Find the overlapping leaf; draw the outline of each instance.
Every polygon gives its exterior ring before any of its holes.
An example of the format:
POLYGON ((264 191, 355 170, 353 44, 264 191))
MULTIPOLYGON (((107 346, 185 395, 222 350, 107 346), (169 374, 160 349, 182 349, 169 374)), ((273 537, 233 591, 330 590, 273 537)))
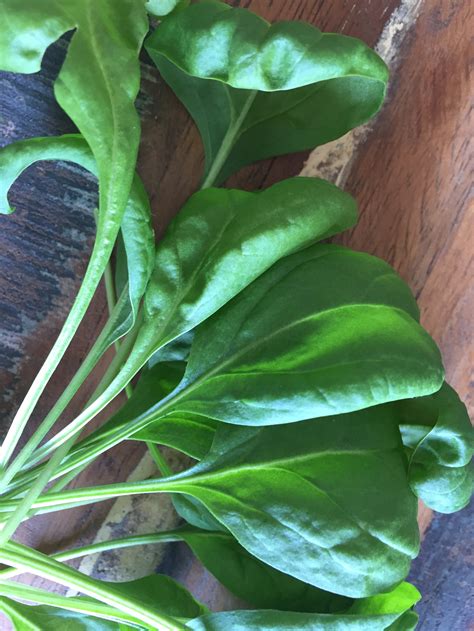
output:
POLYGON ((206 183, 220 183, 240 167, 260 159, 311 148, 334 139, 367 120, 377 112, 384 98, 387 79, 387 68, 381 59, 361 41, 341 35, 321 33, 318 29, 300 22, 280 22, 272 25, 245 9, 234 9, 220 2, 201 2, 167 18, 147 40, 146 47, 164 78, 187 108, 197 124, 203 140, 206 154, 206 183))
POLYGON ((428 506, 441 513, 450 513, 461 509, 468 504, 473 490, 472 460, 474 444, 474 432, 466 408, 456 393, 448 384, 444 383, 440 391, 428 397, 399 402, 398 407, 400 418, 400 427, 404 443, 409 449, 409 480, 413 490, 428 506))
POLYGON ((185 413, 200 414, 230 423, 257 425, 284 423, 333 414, 339 414, 394 400, 429 394, 438 390, 442 383, 443 373, 439 352, 432 340, 415 321, 417 309, 410 291, 388 265, 374 257, 331 245, 317 245, 282 260, 215 315, 200 326, 196 332, 185 376, 177 391, 171 395, 164 410, 185 413))
POLYGON ((196 631, 249 631, 383 631, 413 631, 418 616, 409 610, 420 599, 420 595, 416 588, 407 583, 403 583, 389 593, 358 601, 346 612, 340 614, 326 615, 320 615, 291 612, 284 612, 273 610, 224 612, 214 614, 210 614, 188 623, 187 627, 196 631))
POLYGON ((179 537, 187 543, 206 568, 228 589, 248 604, 262 609, 278 609, 282 611, 317 612, 333 612, 345 610, 352 604, 350 599, 329 593, 297 580, 292 577, 269 566, 250 554, 226 531, 214 532, 185 528, 179 531, 179 537))
POLYGON ((238 190, 208 189, 192 196, 172 223, 157 249, 155 266, 145 297, 145 321, 137 341, 136 350, 144 363, 156 350, 192 329, 216 311, 267 269, 281 257, 350 227, 356 221, 356 205, 352 198, 330 183, 318 179, 297 177, 286 180, 261 192, 251 193, 238 190))
POLYGON ((359 412, 292 424, 257 429, 219 426, 211 452, 201 463, 165 483, 167 490, 189 494, 203 503, 249 552, 267 564, 321 589, 353 597, 361 597, 386 591, 406 576, 411 560, 418 552, 417 502, 407 483, 406 463, 394 411, 391 406, 379 406, 359 412))
MULTIPOLYGON (((114 319, 110 335, 104 344, 109 345, 128 331, 134 323, 139 303, 145 291, 153 266, 155 249, 150 207, 147 195, 139 177, 135 175, 128 202, 124 215, 121 228, 123 237, 126 262, 126 282, 128 286, 125 290, 126 296, 120 302, 114 313, 114 319)), ((60 160, 74 162, 97 176, 97 164, 89 147, 81 135, 71 134, 58 137, 33 138, 13 143, 0 150, 0 212, 8 212, 13 210, 9 205, 7 195, 12 185, 22 172, 35 162, 42 160, 60 160)))

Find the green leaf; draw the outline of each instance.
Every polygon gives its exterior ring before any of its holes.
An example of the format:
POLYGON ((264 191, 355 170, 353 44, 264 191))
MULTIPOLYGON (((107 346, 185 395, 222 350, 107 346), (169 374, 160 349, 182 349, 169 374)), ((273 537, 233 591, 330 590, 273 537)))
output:
POLYGON ((256 630, 265 631, 381 631, 395 628, 406 631, 412 627, 395 627, 391 625, 405 617, 405 612, 419 600, 420 596, 417 590, 407 583, 403 583, 392 592, 375 597, 378 601, 378 605, 371 606, 370 599, 365 599, 366 611, 355 612, 349 611, 342 614, 317 614, 274 611, 240 611, 209 614, 196 620, 188 622, 187 627, 196 631, 244 631, 256 630), (411 592, 411 598, 399 598, 392 596, 401 590, 408 593, 409 587, 411 592))
POLYGON ((405 459, 395 413, 391 406, 378 406, 359 412, 298 423, 257 429, 219 425, 210 454, 197 466, 166 481, 166 490, 188 494, 197 499, 228 529, 245 549, 265 563, 302 581, 331 592, 357 598, 387 591, 406 576, 412 559, 418 552, 417 502, 408 485, 405 459))
POLYGON ((168 616, 180 618, 190 618, 207 612, 207 608, 196 600, 194 598, 188 590, 168 576, 160 574, 153 574, 143 578, 128 582, 123 582, 105 583, 112 586, 123 594, 135 598, 143 604, 159 612, 168 616))
MULTIPOLYGON (((110 334, 105 343, 107 347, 130 330, 135 320, 139 303, 144 293, 153 267, 155 250, 153 229, 151 222, 151 210, 146 192, 139 177, 135 175, 128 202, 123 219, 121 228, 127 268, 125 276, 126 293, 128 298, 121 301, 114 313, 114 323, 110 334)), ((7 196, 10 188, 23 171, 36 162, 42 160, 60 160, 73 162, 97 176, 98 172, 97 164, 89 147, 81 135, 71 134, 58 137, 47 137, 33 138, 12 143, 0 150, 0 212, 8 212, 13 210, 9 205, 7 196)))
POLYGON ((258 193, 250 193, 238 190, 210 189, 193 194, 170 226, 164 238, 157 247, 155 266, 145 297, 145 321, 137 341, 140 352, 147 359, 162 346, 189 331, 212 314, 283 256, 350 227, 356 221, 356 206, 352 198, 330 183, 318 179, 297 177, 286 180, 258 193))
POLYGON ((418 312, 408 288, 387 264, 377 258, 333 245, 317 245, 281 260, 226 306, 197 329, 184 379, 164 405, 158 404, 149 411, 149 418, 155 419, 160 410, 203 415, 230 423, 253 425, 285 423, 334 414, 339 414, 395 400, 428 394, 438 390, 442 383, 443 370, 438 349, 432 340, 413 318, 418 312))
POLYGON ((448 384, 444 383, 441 389, 431 396, 400 402, 398 406, 400 417, 400 428, 404 444, 409 448, 409 481, 414 492, 430 508, 443 513, 450 513, 461 509, 469 503, 473 490, 473 481, 471 461, 474 449, 474 432, 466 408, 456 393, 448 384))
POLYGON ((147 40, 146 48, 164 78, 193 117, 201 133, 206 153, 206 183, 221 183, 232 173, 245 165, 267 157, 313 148, 343 135, 351 129, 365 122, 377 112, 384 98, 388 74, 385 63, 362 42, 356 39, 331 33, 324 34, 312 26, 299 22, 281 22, 271 25, 248 10, 232 8, 220 2, 203 2, 193 5, 165 20, 147 40))
POLYGON ((178 534, 187 543, 204 566, 228 589, 240 598, 255 607, 266 609, 292 610, 303 612, 331 612, 345 610, 351 602, 349 599, 315 588, 269 566, 250 554, 227 531, 212 532, 185 528, 178 534))
POLYGON ((147 11, 151 14, 158 17, 162 17, 168 15, 174 11, 177 11, 189 5, 189 0, 148 0, 145 4, 147 11))

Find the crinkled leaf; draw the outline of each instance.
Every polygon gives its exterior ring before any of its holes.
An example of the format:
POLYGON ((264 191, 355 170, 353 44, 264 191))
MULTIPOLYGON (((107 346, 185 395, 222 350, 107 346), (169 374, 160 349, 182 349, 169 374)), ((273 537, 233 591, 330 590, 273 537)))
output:
POLYGON ((204 504, 250 553, 269 565, 305 582, 325 590, 352 597, 361 597, 385 591, 404 578, 418 550, 417 502, 407 483, 406 463, 394 409, 390 406, 379 406, 358 412, 299 423, 262 428, 247 428, 219 425, 210 454, 197 466, 166 481, 167 490, 189 494, 204 504))
MULTIPOLYGON (((284 423, 333 414, 339 414, 394 400, 429 394, 439 389, 444 375, 438 348, 414 319, 418 311, 409 289, 387 264, 377 258, 333 245, 317 245, 281 260, 216 314, 197 329, 185 375, 177 391, 170 396, 163 411, 200 414, 230 423, 253 425, 284 423)), ((155 418, 160 406, 150 409, 149 418, 155 418)))
POLYGON ((367 120, 377 112, 383 102, 388 75, 384 62, 362 42, 353 38, 330 33, 324 34, 313 26, 299 22, 280 22, 272 25, 245 9, 235 9, 218 2, 200 2, 165 20, 147 40, 146 47, 164 78, 193 117, 201 133, 206 153, 206 174, 216 183, 224 181, 228 175, 245 165, 260 159, 312 148, 334 139, 367 120))
MULTIPOLYGON (((122 222, 123 245, 126 263, 126 270, 123 289, 129 298, 121 300, 113 315, 114 321, 110 334, 105 342, 105 347, 110 345, 129 330, 134 323, 139 303, 144 293, 153 267, 155 250, 153 229, 151 223, 151 211, 147 195, 139 177, 135 175, 128 202, 122 222)), ((97 164, 89 147, 83 138, 78 133, 56 137, 33 138, 13 143, 0 150, 0 212, 11 212, 7 197, 9 189, 24 170, 34 163, 41 160, 58 160, 74 162, 95 175, 98 173, 97 164)))
POLYGON ((342 614, 315 614, 277 611, 273 610, 253 611, 240 611, 209 614, 199 619, 188 622, 186 626, 195 631, 226 631, 230 629, 234 631, 333 631, 382 631, 392 629, 397 629, 407 631, 413 627, 391 626, 406 616, 405 612, 419 600, 420 596, 417 590, 407 583, 403 583, 391 593, 376 597, 379 601, 379 607, 372 607, 369 599, 363 599, 367 604, 366 611, 355 612, 349 611, 342 614), (399 598, 392 596, 402 590, 411 598, 399 598))
POLYGON ((228 532, 211 532, 186 528, 180 531, 180 536, 191 548, 203 565, 227 588, 250 605, 265 609, 278 609, 287 611, 314 612, 331 612, 344 610, 352 603, 349 599, 321 590, 296 579, 267 565, 247 552, 228 532))
POLYGON ((471 461, 474 447, 474 432, 466 408, 456 393, 448 384, 444 383, 441 389, 431 396, 400 402, 398 406, 400 417, 400 427, 404 444, 409 448, 409 481, 413 490, 423 501, 426 505, 439 512, 450 513, 461 509, 469 503, 473 489, 473 481, 471 461))

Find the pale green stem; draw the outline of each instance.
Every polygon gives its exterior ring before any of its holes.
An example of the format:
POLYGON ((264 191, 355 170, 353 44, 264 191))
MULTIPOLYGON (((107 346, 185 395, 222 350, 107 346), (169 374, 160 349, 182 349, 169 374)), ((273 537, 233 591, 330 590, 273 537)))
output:
MULTIPOLYGON (((175 479, 162 478, 135 482, 116 483, 102 486, 73 489, 57 493, 49 493, 38 498, 32 507, 37 515, 89 504, 130 495, 137 495, 153 493, 182 492, 182 486, 187 484, 175 479)), ((8 513, 17 510, 18 505, 17 501, 4 501, 0 507, 0 513, 8 513)))
POLYGON ((159 471, 162 475, 167 477, 172 476, 174 472, 172 471, 158 446, 154 443, 150 442, 146 442, 147 447, 159 471))
MULTIPOLYGON (((11 480, 21 469, 30 467, 32 455, 38 453, 37 448, 41 441, 57 421, 99 360, 108 347, 107 340, 116 325, 116 321, 113 315, 107 323, 78 370, 51 410, 4 473, 0 477, 0 494, 4 491, 11 480)), ((119 312, 123 300, 128 300, 128 287, 126 287, 121 297, 118 308, 119 312)))
POLYGON ((11 542, 0 548, 0 562, 51 580, 89 596, 118 609, 126 614, 134 617, 154 629, 174 631, 185 629, 184 625, 174 618, 158 613, 130 596, 126 597, 112 587, 85 575, 76 570, 33 550, 19 544, 11 542))
POLYGON ((119 227, 114 234, 103 234, 99 228, 89 263, 82 283, 71 310, 56 341, 41 368, 30 387, 13 420, 0 450, 0 469, 5 469, 10 459, 35 406, 73 338, 89 306, 105 270, 106 265, 112 253, 119 227))
POLYGON ((239 135, 241 127, 245 118, 257 95, 257 91, 250 91, 248 98, 243 107, 239 115, 229 127, 225 135, 207 176, 201 186, 201 190, 213 186, 239 135))
MULTIPOLYGON (((64 551, 51 555, 51 558, 61 562, 73 560, 85 556, 113 550, 144 545, 151 545, 159 543, 168 543, 182 541, 184 540, 182 535, 183 529, 156 533, 137 535, 119 539, 115 539, 99 542, 69 550, 64 551)), ((14 568, 10 568, 5 570, 0 571, 0 581, 12 578, 21 574, 21 570, 14 568)), ((192 530, 194 535, 200 532, 192 530)))
MULTIPOLYGON (((21 584, 9 583, 4 583, 0 582, 0 596, 6 597, 18 600, 26 600, 41 605, 45 605, 98 617, 102 619, 134 624, 143 626, 143 622, 141 622, 135 617, 127 614, 105 604, 82 598, 69 597, 21 584)), ((7 602, 0 601, 0 608, 8 617, 9 613, 13 619, 18 620, 18 611, 7 602)), ((29 620, 24 620, 24 629, 30 628, 28 625, 29 620)), ((21 573, 18 569, 12 572, 21 573)), ((152 629, 148 624, 145 628, 152 629)))

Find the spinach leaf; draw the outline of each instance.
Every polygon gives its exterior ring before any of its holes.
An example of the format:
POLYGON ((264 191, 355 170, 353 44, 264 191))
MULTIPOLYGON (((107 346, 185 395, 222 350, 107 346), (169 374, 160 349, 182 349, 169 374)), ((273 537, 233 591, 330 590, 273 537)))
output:
POLYGON ((260 192, 250 193, 238 190, 210 189, 196 193, 188 201, 168 229, 164 238, 157 247, 155 265, 145 297, 145 321, 141 335, 152 340, 150 354, 161 346, 190 330, 222 306, 282 256, 350 227, 356 221, 356 207, 352 198, 333 185, 323 180, 298 177, 286 180, 260 192))
MULTIPOLYGON (((129 331, 135 320, 140 300, 144 293, 153 267, 155 250, 153 229, 151 222, 151 211, 147 195, 140 178, 135 174, 128 203, 124 215, 121 228, 126 264, 125 281, 123 285, 126 296, 119 304, 115 311, 110 333, 104 341, 104 349, 129 331)), ((42 160, 60 160, 74 162, 96 176, 98 171, 96 162, 89 147, 80 134, 70 134, 59 137, 47 137, 33 138, 16 142, 0 149, 0 212, 9 212, 13 210, 9 205, 7 195, 10 188, 23 171, 36 162, 42 160)))
POLYGON ((438 349, 426 333, 414 320, 418 312, 409 289, 387 264, 374 257, 332 245, 317 245, 281 260, 216 314, 197 329, 184 379, 164 405, 160 403, 150 409, 147 418, 155 419, 160 410, 203 415, 230 423, 256 425, 284 423, 351 411, 387 402, 436 392, 442 384, 443 371, 438 349))
POLYGON ((356 604, 353 609, 341 614, 314 614, 290 612, 284 612, 272 610, 252 611, 240 611, 209 614, 196 620, 188 622, 187 627, 196 631, 225 631, 230 628, 234 631, 248 631, 252 630, 265 631, 380 631, 392 629, 407 631, 414 627, 406 626, 392 626, 405 617, 407 610, 413 606, 420 598, 419 592, 411 585, 407 583, 401 583, 393 592, 375 597, 365 599, 356 604))
POLYGON ((226 531, 214 532, 185 528, 179 531, 179 537, 187 543, 205 567, 227 588, 240 598, 255 607, 266 609, 278 609, 283 611, 318 612, 333 612, 345 609, 352 603, 348 598, 329 593, 309 585, 271 567, 250 554, 226 531))
POLYGON ((232 8, 220 2, 203 2, 194 5, 166 19, 146 41, 146 48, 166 81, 191 114, 200 131, 206 153, 205 184, 220 183, 242 166, 264 158, 312 148, 332 140, 366 121, 378 111, 384 98, 388 72, 385 63, 360 40, 336 34, 324 34, 310 25, 298 22, 282 22, 271 25, 248 10, 232 8))
POLYGON ((437 511, 444 513, 450 513, 461 509, 468 504, 472 494, 473 480, 471 463, 474 445, 474 432, 466 409, 456 392, 445 382, 438 392, 430 396, 403 401, 397 404, 400 416, 400 428, 403 441, 409 450, 409 481, 414 493, 428 506, 437 511))
POLYGON ((418 552, 417 502, 407 483, 406 463, 394 409, 390 406, 378 406, 358 412, 293 424, 259 428, 219 425, 210 454, 192 469, 168 479, 164 485, 168 491, 188 494, 203 503, 249 552, 265 563, 302 581, 331 592, 357 598, 386 591, 406 576, 411 560, 418 552))

